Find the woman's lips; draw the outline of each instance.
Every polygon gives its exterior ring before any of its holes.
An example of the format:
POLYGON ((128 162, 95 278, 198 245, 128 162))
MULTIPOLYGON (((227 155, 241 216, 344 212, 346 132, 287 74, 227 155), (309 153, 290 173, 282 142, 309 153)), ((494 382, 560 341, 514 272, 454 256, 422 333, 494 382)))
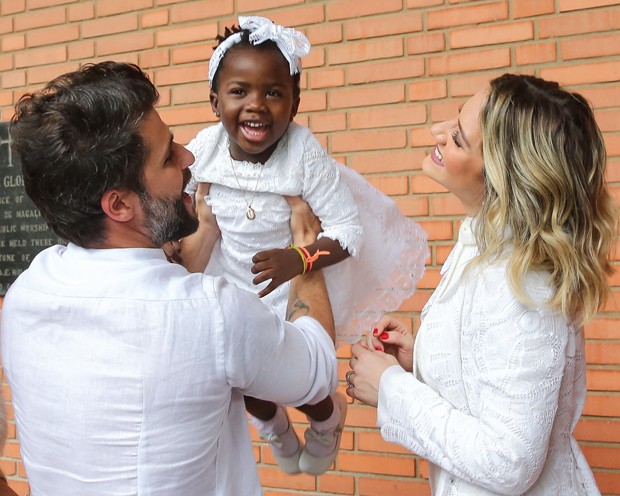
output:
POLYGON ((432 150, 431 157, 432 161, 435 163, 439 166, 443 167, 444 166, 443 161, 443 157, 437 145, 433 151, 432 150))

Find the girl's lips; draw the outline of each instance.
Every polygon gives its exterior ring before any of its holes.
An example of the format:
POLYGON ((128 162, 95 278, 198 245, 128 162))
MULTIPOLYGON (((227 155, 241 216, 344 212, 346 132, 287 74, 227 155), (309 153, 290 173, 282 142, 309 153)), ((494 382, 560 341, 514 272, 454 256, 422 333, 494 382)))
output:
POLYGON ((259 141, 263 140, 267 133, 267 125, 260 123, 249 122, 245 122, 240 125, 240 128, 243 134, 248 141, 259 141))
POLYGON ((441 167, 444 167, 443 161, 443 157, 437 145, 433 151, 432 150, 431 157, 432 161, 441 167))

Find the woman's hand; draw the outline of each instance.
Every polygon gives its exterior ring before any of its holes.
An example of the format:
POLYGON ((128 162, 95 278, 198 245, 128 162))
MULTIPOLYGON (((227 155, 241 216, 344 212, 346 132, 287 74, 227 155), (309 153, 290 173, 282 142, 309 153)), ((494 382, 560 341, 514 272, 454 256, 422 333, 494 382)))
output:
POLYGON ((413 371, 413 349, 414 341, 413 336, 409 328, 396 319, 384 315, 376 325, 371 336, 369 336, 369 346, 374 349, 380 350, 395 357, 402 368, 409 372, 413 371))
POLYGON ((379 389, 379 385, 382 374, 388 368, 394 365, 398 365, 396 358, 391 355, 378 350, 372 350, 368 348, 368 344, 363 340, 351 346, 351 358, 349 362, 351 371, 347 373, 347 379, 348 387, 346 391, 347 395, 371 406, 376 407, 378 403, 379 389))

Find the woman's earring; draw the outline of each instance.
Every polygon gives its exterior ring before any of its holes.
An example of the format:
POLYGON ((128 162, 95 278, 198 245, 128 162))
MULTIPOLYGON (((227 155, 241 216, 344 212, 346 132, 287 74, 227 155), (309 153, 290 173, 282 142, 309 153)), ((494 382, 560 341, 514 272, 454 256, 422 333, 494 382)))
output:
POLYGON ((219 112, 215 112, 215 116, 218 117, 220 116, 219 112))

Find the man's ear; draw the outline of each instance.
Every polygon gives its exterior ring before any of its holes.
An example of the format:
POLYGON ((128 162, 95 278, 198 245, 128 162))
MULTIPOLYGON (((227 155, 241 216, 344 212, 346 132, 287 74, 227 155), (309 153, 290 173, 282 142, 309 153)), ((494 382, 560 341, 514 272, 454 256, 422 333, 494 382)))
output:
POLYGON ((216 92, 212 90, 211 89, 209 96, 212 110, 216 117, 220 117, 219 104, 219 100, 216 92))
POLYGON ((119 222, 127 222, 133 219, 136 214, 136 207, 139 203, 138 195, 134 192, 114 189, 105 192, 101 200, 101 206, 106 215, 112 220, 119 222))

